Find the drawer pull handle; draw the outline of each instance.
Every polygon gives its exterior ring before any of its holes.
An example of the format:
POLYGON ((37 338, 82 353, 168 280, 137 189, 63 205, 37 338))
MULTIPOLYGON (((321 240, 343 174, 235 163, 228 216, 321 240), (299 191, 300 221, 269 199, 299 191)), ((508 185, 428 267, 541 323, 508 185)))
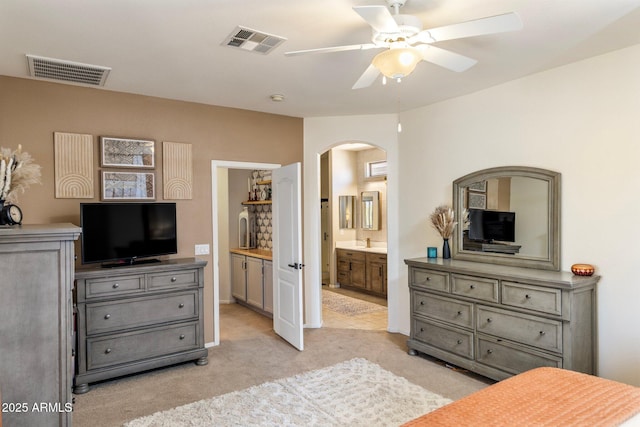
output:
POLYGON ((431 279, 431 277, 427 276, 426 279, 426 281, 430 281, 431 279))
POLYGON ((493 352, 493 350, 492 349, 488 349, 487 352, 487 354, 492 354, 493 352))
POLYGON ((475 285, 473 284, 472 283, 469 287, 471 288, 469 289, 475 289, 475 285))
POLYGON ((424 305, 425 304, 424 301, 420 301, 420 305, 424 305))
POLYGON ((460 343, 461 345, 463 341, 459 339, 457 341, 458 346, 460 343))
POLYGON ((538 333, 542 336, 543 336, 547 333, 545 331, 541 331, 538 333))
POLYGON ((177 281, 177 278, 176 277, 172 277, 171 280, 172 283, 177 281))
POLYGON ((184 340, 185 339, 185 335, 183 334, 181 334, 179 338, 180 340, 184 340))
POLYGON ((111 316, 110 314, 106 314, 104 317, 104 319, 108 320, 109 318, 110 320, 111 316))
POLYGON ((490 323, 492 322, 492 318, 487 318, 487 322, 490 323))
POLYGON ((420 329, 420 332, 424 332, 424 328, 422 326, 420 329))
POLYGON ((105 354, 108 354, 112 352, 112 349, 111 348, 107 348, 105 351, 105 354))
POLYGON ((526 294, 525 297, 525 299, 531 299, 531 296, 528 294, 526 294))
POLYGON ((116 289, 119 288, 119 284, 118 283, 114 283, 112 287, 114 288, 112 289, 116 289))
POLYGON ((457 311, 457 315, 460 316, 462 315, 462 311, 457 311))
POLYGON ((178 307, 180 308, 184 308, 184 303, 180 303, 178 307))

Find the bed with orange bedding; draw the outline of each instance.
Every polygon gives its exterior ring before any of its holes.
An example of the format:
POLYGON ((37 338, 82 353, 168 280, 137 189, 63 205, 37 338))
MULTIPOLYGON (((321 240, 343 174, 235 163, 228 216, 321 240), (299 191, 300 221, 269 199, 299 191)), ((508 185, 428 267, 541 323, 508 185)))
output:
POLYGON ((568 426, 640 426, 640 388, 593 376, 572 371, 555 368, 538 368, 520 374, 502 381, 406 423, 404 427, 431 426, 484 426, 547 426, 551 427, 568 426))

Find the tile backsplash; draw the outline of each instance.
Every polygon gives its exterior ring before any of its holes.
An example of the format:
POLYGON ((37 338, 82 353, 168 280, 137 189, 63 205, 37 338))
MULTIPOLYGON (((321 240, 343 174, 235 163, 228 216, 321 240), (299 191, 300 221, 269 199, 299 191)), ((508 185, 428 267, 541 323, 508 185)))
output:
POLYGON ((254 217, 254 236, 256 249, 257 248, 271 251, 273 246, 272 239, 273 226, 272 207, 269 203, 262 205, 253 205, 249 207, 249 211, 254 217))

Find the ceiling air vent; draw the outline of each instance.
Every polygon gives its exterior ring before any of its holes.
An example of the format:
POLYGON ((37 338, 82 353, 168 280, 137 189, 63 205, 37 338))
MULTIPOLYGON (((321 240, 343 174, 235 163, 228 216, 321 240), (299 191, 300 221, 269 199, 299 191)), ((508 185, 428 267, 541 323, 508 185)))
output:
POLYGON ((226 38, 222 44, 231 47, 263 54, 267 54, 287 39, 285 38, 250 29, 242 26, 237 26, 230 35, 226 38))
POLYGON ((107 76, 112 68, 106 67, 79 63, 70 61, 41 57, 27 54, 30 75, 33 77, 79 83, 98 86, 104 86, 107 76))

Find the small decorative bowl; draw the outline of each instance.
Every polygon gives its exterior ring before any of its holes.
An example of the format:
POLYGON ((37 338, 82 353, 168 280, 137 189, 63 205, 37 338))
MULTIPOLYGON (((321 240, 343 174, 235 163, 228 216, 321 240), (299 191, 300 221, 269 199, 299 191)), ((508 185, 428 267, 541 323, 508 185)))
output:
POLYGON ((571 266, 571 270, 573 274, 580 276, 589 276, 593 275, 595 270, 593 266, 589 264, 575 264, 571 266))

